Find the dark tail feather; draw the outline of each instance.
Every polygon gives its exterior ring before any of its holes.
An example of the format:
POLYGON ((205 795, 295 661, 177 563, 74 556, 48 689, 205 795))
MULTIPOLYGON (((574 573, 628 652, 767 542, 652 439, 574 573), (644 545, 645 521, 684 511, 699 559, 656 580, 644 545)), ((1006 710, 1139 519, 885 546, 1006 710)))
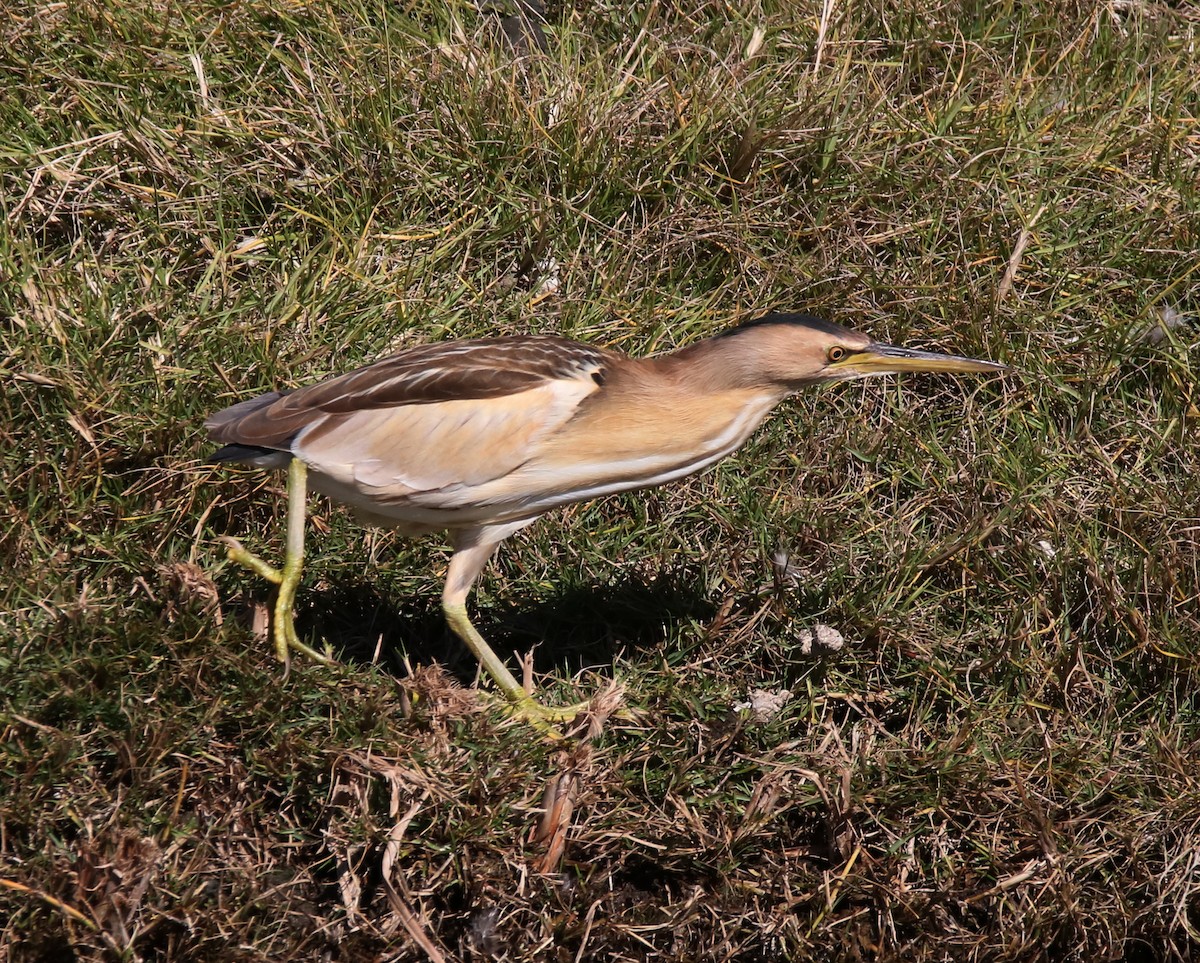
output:
POLYGON ((292 457, 290 452, 270 448, 235 444, 229 444, 218 449, 206 459, 206 463, 236 462, 260 468, 281 468, 286 466, 292 457))
POLYGON ((284 468, 292 458, 290 451, 281 448, 239 443, 235 440, 239 434, 238 427, 240 421, 255 412, 272 404, 284 395, 279 392, 271 392, 238 403, 212 415, 205 421, 205 426, 216 441, 230 441, 207 458, 207 463, 234 462, 261 468, 284 468))

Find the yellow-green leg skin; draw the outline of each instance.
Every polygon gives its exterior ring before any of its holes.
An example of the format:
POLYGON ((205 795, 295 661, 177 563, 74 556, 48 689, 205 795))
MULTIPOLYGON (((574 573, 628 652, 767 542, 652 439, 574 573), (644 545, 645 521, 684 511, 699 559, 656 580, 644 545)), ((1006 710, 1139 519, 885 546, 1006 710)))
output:
POLYGON ((452 532, 451 539, 455 550, 450 560, 443 595, 443 612, 448 625, 473 653, 486 673, 493 679, 502 692, 510 715, 527 723, 552 738, 562 738, 554 724, 572 721, 579 713, 589 708, 590 702, 559 708, 546 707, 537 702, 516 679, 472 624, 466 610, 466 601, 472 585, 504 537, 528 523, 520 522, 511 525, 452 532))
POLYGON ((525 722, 552 738, 563 738, 555 727, 556 723, 570 722, 590 706, 589 701, 565 707, 546 707, 535 700, 516 679, 472 624, 463 604, 444 603, 443 610, 448 625, 476 656, 481 666, 499 687, 507 704, 506 709, 512 717, 525 722))
POLYGON ((228 558, 279 586, 272 619, 272 633, 277 657, 287 667, 290 663, 290 652, 295 650, 321 663, 330 664, 333 660, 301 641, 295 630, 293 609, 296 592, 300 582, 303 563, 307 489, 307 468, 300 459, 295 458, 289 463, 288 480, 287 544, 284 566, 280 571, 248 551, 235 540, 229 539, 228 558))

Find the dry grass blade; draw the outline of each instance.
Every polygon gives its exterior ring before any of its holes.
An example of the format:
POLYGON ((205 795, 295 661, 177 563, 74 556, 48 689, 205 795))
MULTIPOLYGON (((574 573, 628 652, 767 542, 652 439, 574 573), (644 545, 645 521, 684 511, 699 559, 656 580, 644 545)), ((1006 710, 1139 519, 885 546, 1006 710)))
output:
POLYGON ((409 936, 421 949, 432 963, 443 963, 447 958, 445 952, 435 944, 428 934, 427 929, 417 915, 412 909, 401 888, 403 884, 399 881, 388 880, 384 882, 387 898, 393 912, 409 936))
POLYGON ((547 782, 541 805, 542 811, 533 839, 534 843, 545 847, 545 852, 533 863, 534 873, 544 874, 556 872, 560 869, 566 850, 567 838, 578 790, 578 772, 568 771, 552 776, 547 782))
POLYGON ((1014 244, 1003 276, 998 286, 995 299, 998 306, 1009 296, 1026 249, 1033 236, 1034 228, 1046 209, 1044 205, 1036 211, 1027 224, 1023 226, 1014 244))

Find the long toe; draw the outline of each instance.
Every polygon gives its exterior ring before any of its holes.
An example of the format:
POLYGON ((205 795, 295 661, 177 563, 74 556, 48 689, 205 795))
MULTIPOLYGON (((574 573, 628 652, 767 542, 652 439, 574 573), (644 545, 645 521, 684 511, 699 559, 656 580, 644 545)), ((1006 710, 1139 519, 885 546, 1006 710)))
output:
POLYGON ((226 547, 229 560, 259 575, 274 584, 278 585, 282 583, 284 576, 283 572, 246 550, 239 540, 230 536, 223 536, 219 539, 226 547))
POLYGON ((317 650, 300 640, 295 628, 293 613, 290 606, 284 611, 276 610, 274 617, 275 622, 274 637, 277 655, 283 664, 288 666, 290 652, 295 651, 321 664, 330 665, 336 661, 328 655, 317 650))
POLYGON ((591 736, 598 734, 605 721, 611 718, 632 719, 632 714, 622 706, 624 688, 614 681, 587 701, 565 706, 545 706, 530 695, 507 703, 505 708, 510 717, 528 724, 554 739, 565 738, 561 729, 566 729, 567 736, 577 734, 591 736))

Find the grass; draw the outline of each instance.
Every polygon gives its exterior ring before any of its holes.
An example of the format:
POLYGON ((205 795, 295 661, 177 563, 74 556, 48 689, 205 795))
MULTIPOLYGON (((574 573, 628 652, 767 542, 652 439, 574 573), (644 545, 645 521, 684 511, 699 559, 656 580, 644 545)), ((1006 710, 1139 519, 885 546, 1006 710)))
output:
POLYGON ((547 55, 518 61, 495 38, 495 14, 456 4, 145 3, 15 3, 0 30, 0 406, 0 601, 0 953, 13 961, 282 959, 735 960, 1191 960, 1200 948, 1200 499, 1197 286, 1200 281, 1200 82, 1193 63, 1200 20, 1191 4, 912 3, 583 4, 550 8, 547 55), (640 717, 564 751, 536 742, 463 690, 474 669, 439 624, 441 546, 362 529, 343 511, 316 500, 300 627, 332 641, 339 666, 295 665, 286 680, 250 624, 266 590, 224 562, 216 538, 227 532, 278 558, 280 479, 205 466, 204 414, 271 386, 303 384, 414 342, 499 332, 552 331, 641 353, 683 344, 763 307, 813 310, 891 341, 1007 360, 1021 373, 1005 380, 893 379, 813 392, 785 407, 739 456, 688 483, 572 508, 511 539, 475 598, 480 623, 505 653, 533 648, 550 700, 581 699, 617 674, 640 717), (802 655, 801 629, 833 625, 848 643, 835 657, 802 655), (737 708, 754 688, 792 693, 780 712, 762 723, 737 708), (536 832, 550 785, 573 806, 536 832))

